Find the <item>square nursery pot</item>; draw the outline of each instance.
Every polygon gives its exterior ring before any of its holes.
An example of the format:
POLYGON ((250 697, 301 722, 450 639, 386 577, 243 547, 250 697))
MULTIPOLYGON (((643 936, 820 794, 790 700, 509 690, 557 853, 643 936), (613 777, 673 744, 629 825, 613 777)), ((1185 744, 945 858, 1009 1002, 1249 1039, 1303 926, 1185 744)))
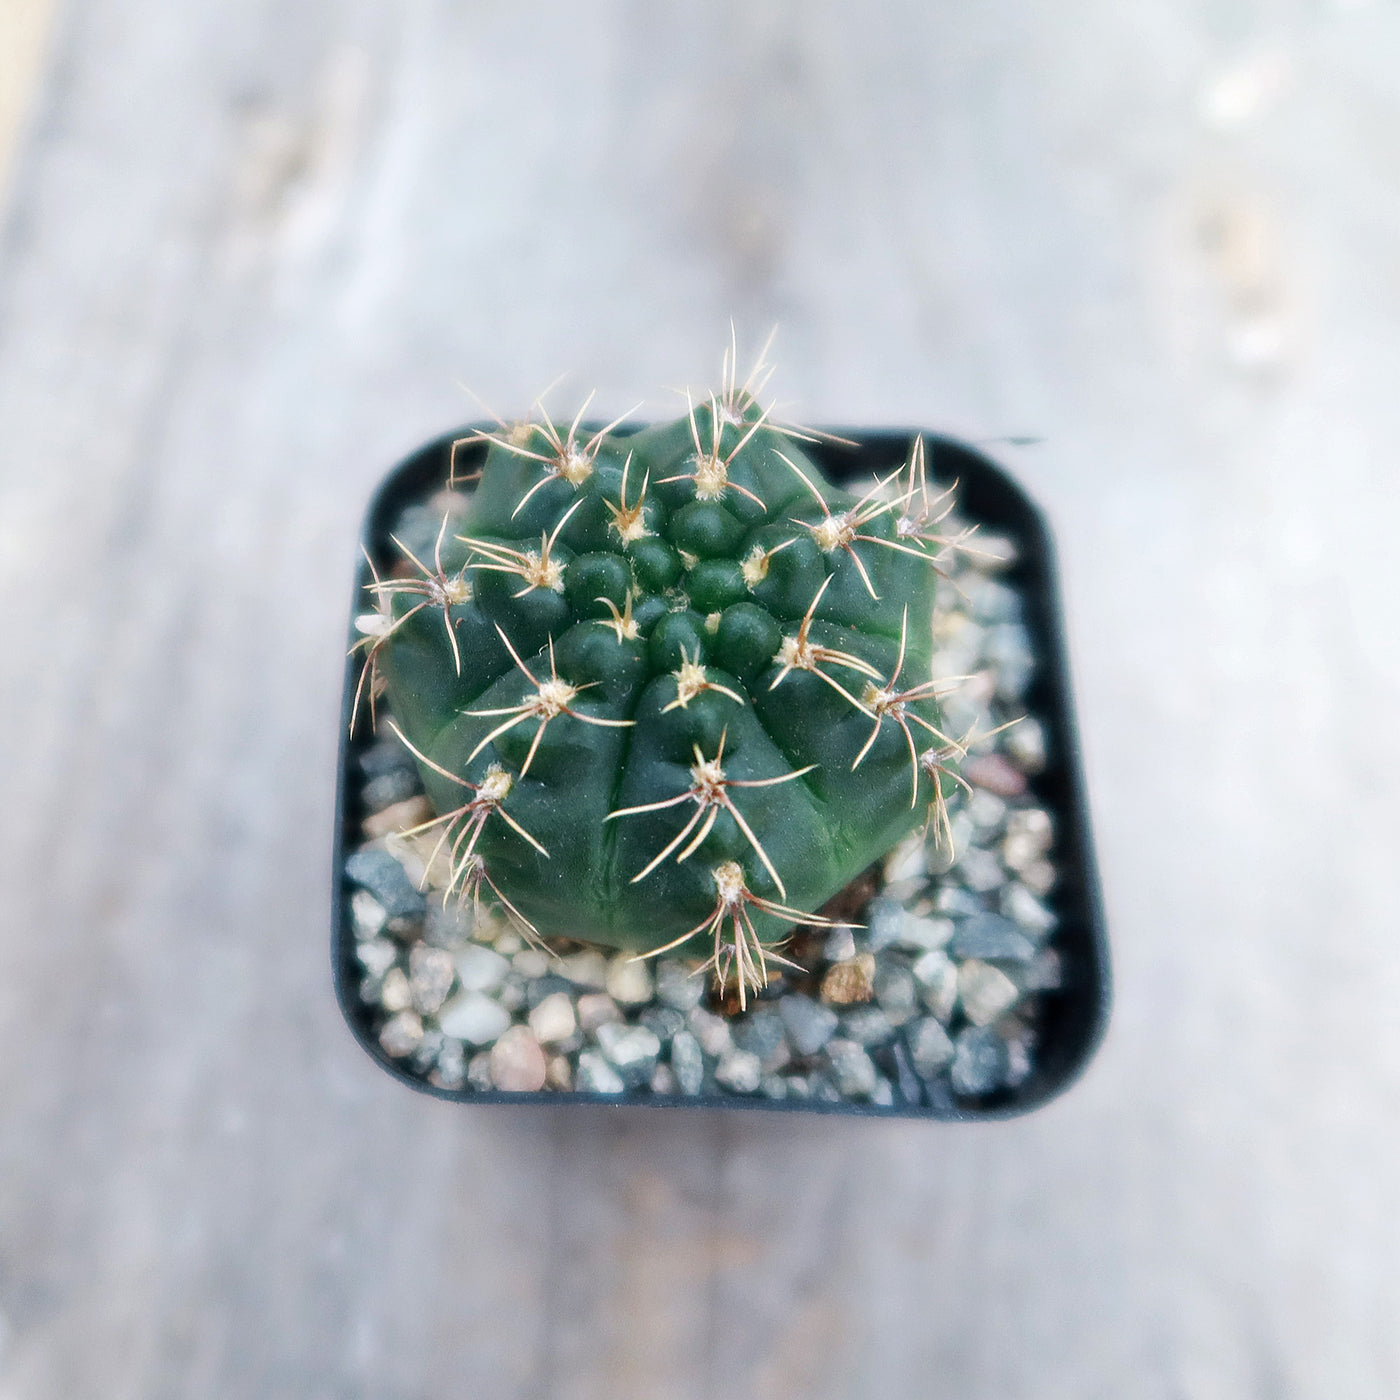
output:
MULTIPOLYGON (((462 1102, 588 1103, 786 1109, 970 1121, 1014 1117, 1049 1102, 1080 1075, 1104 1032, 1110 1000, 1108 950, 1073 710, 1051 535, 1040 511, 1006 472, 969 444, 925 432, 930 466, 942 485, 957 482, 957 518, 977 528, 988 557, 973 556, 948 609, 956 671, 979 670, 994 722, 1021 712, 1030 718, 963 767, 976 793, 953 808, 959 856, 949 869, 931 843, 907 842, 864 878, 862 947, 875 955, 874 997, 865 1004, 824 1006, 825 975, 853 949, 821 930, 805 942, 812 978, 726 1021, 694 1003, 701 992, 669 986, 670 1000, 637 1005, 623 1004, 623 1022, 652 1026, 660 1052, 643 1054, 643 1077, 613 1072, 598 1050, 566 1041, 550 1066, 551 1081, 574 1086, 513 1094, 491 1086, 488 1045, 444 1037, 424 1014, 422 1041, 398 1044, 384 1028, 408 993, 421 910, 389 908, 393 901, 352 857, 366 843, 364 820, 406 794, 413 775, 382 765, 386 750, 365 721, 349 732, 359 658, 346 664, 332 876, 332 963, 338 1000, 352 1034, 385 1071, 418 1091, 462 1102), (666 1032, 687 1021, 689 1070, 666 1032), (803 1047, 827 1036, 809 1056, 803 1047)), ((369 503, 361 540, 364 554, 382 566, 393 558, 390 536, 443 489, 454 449, 459 474, 482 448, 465 429, 428 443, 392 470, 369 503)), ((905 461, 914 430, 840 429, 856 446, 821 443, 808 449, 830 481, 841 486, 893 471, 905 461)), ((515 1022, 526 1018, 540 968, 522 964, 508 975, 515 1022)), ((369 571, 362 557, 351 615, 361 612, 369 571)))

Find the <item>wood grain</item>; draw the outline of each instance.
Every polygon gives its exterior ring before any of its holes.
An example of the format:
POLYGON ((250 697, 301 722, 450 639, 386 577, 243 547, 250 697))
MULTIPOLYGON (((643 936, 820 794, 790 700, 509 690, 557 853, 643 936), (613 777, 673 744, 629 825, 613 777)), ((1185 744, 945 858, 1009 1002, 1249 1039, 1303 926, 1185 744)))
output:
POLYGON ((12 189, 0 253, 0 579, 7 604, 0 739, 0 1395, 22 1397, 929 1397, 1392 1397, 1400 1387, 1399 964, 1394 917, 1400 613, 1391 542, 1399 522, 1398 14, 1386 4, 934 6, 720 1, 704 5, 73 0, 12 189), (710 379, 732 314, 751 344, 780 321, 778 392, 800 412, 834 421, 919 421, 979 438, 1033 433, 1040 446, 1004 450, 1058 526, 1119 983, 1111 1038, 1083 1085, 1031 1120, 986 1128, 638 1112, 456 1109, 410 1096, 377 1071, 341 1026, 329 989, 326 892, 341 641, 357 518, 373 481, 397 455, 474 411, 458 381, 509 411, 566 368, 618 410, 650 386, 710 379))

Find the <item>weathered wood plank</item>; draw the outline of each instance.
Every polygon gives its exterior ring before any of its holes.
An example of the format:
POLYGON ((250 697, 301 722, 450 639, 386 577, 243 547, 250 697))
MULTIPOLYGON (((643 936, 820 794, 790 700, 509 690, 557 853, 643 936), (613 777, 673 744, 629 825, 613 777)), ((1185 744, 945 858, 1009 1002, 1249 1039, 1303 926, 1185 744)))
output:
POLYGON ((1400 1380, 1395 1102, 1400 1070, 1393 894, 1400 615, 1388 545, 1397 521, 1396 90, 1400 21, 1383 5, 1063 8, 801 5, 214 4, 76 0, 16 178, 0 258, 0 575, 6 593, 0 824, 0 1391, 45 1396, 977 1396, 1394 1395, 1400 1380), (1118 1017, 1105 1055, 1072 1097, 1028 1122, 976 1130, 741 1116, 449 1110, 384 1081, 342 1030, 329 990, 323 929, 340 645, 356 517, 373 480, 393 457, 474 410, 456 379, 508 410, 570 366, 620 410, 651 385, 708 379, 732 313, 751 341, 781 320, 779 392, 810 415, 1044 436, 1011 456, 1058 524, 1118 959, 1118 1017))

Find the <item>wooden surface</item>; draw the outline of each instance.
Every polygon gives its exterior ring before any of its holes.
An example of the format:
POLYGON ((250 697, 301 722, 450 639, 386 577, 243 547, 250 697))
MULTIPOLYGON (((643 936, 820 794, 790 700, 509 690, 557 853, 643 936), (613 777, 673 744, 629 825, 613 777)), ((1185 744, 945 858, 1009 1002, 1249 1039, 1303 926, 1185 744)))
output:
POLYGON ((0 252, 0 675, 0 1398, 871 1397, 1392 1400, 1400 1390, 1400 923, 1396 910, 1400 296, 1400 10, 1375 3, 777 4, 461 4, 443 0, 69 0, 12 184, 0 252), (1004 454, 1050 511, 1060 538, 1092 790, 1116 953, 1116 1019, 1087 1080, 1033 1119, 979 1128, 731 1115, 452 1108, 394 1086, 350 1040, 330 995, 326 882, 342 637, 357 515, 376 476, 418 441, 475 412, 458 380, 509 412, 565 368, 618 409, 654 386, 710 379, 732 314, 750 344, 780 322, 778 392, 809 416, 1044 439, 1004 454))

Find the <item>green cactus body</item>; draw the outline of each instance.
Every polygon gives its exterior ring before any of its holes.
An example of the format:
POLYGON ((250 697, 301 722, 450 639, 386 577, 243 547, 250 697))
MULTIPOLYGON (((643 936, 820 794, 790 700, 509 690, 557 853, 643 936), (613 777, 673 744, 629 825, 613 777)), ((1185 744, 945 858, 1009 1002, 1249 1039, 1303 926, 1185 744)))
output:
POLYGON ((670 945, 713 956, 722 980, 734 963, 742 989, 762 981, 763 953, 938 807, 944 762, 957 747, 942 734, 930 671, 936 547, 912 513, 916 476, 860 499, 831 487, 793 439, 768 425, 752 402, 736 412, 713 400, 672 424, 584 439, 532 423, 492 436, 469 511, 377 588, 382 624, 369 649, 396 721, 415 752, 460 886, 489 885, 533 929, 643 953, 670 945))

